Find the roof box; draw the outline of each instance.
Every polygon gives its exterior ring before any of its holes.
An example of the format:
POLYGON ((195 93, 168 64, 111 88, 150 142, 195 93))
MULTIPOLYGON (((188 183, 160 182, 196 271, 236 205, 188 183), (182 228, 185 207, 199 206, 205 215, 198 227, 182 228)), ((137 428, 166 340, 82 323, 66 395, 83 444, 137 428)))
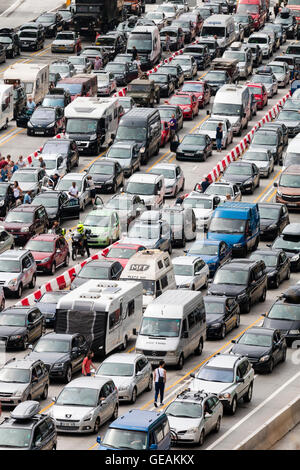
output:
POLYGON ((18 420, 29 420, 39 413, 40 409, 40 403, 36 401, 32 401, 31 400, 20 403, 11 413, 10 412, 12 418, 18 420))

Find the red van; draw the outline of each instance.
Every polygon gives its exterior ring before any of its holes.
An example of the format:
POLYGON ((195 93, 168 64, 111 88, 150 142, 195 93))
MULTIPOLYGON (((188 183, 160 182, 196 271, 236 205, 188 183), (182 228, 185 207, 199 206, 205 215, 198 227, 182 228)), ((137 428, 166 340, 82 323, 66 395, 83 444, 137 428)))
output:
POLYGON ((77 96, 84 96, 88 97, 97 96, 97 92, 98 88, 96 75, 92 74, 78 74, 71 77, 66 78, 61 80, 57 83, 56 88, 62 88, 70 93, 72 102, 77 96))
POLYGON ((237 10, 237 14, 248 14, 252 16, 254 24, 255 30, 259 30, 263 26, 267 20, 269 0, 240 0, 238 4, 237 10))

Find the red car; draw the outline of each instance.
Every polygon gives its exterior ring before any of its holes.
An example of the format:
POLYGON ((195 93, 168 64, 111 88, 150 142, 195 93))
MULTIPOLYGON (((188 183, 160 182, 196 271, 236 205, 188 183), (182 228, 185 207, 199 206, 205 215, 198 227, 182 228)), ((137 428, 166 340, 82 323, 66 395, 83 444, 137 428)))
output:
POLYGON ((255 95, 254 96, 257 103, 257 109, 263 109, 263 108, 268 102, 268 94, 266 89, 264 85, 260 83, 247 83, 246 85, 250 88, 250 92, 255 95))
POLYGON ((199 111, 198 99, 197 98, 193 93, 179 93, 173 95, 170 100, 166 101, 166 104, 175 105, 179 106, 181 109, 183 113, 183 119, 193 119, 195 115, 196 116, 198 115, 199 111))
POLYGON ((68 244, 64 237, 56 234, 46 233, 48 234, 44 234, 33 236, 28 242, 25 248, 31 251, 37 266, 37 271, 48 272, 54 274, 56 269, 62 265, 67 267, 69 264, 69 260, 70 256, 68 244))
POLYGON ((211 94, 210 88, 208 84, 204 81, 188 81, 186 82, 185 82, 180 92, 180 94, 193 94, 197 97, 198 101, 199 108, 204 108, 204 106, 210 102, 211 94))
POLYGON ((144 246, 140 245, 132 244, 133 245, 128 244, 124 244, 121 242, 115 242, 115 243, 106 248, 102 252, 102 256, 108 259, 118 261, 122 265, 123 269, 126 265, 129 259, 137 252, 146 249, 144 246))
POLYGON ((168 124, 169 123, 165 121, 161 121, 161 147, 164 147, 167 142, 169 141, 170 137, 170 129, 168 124))

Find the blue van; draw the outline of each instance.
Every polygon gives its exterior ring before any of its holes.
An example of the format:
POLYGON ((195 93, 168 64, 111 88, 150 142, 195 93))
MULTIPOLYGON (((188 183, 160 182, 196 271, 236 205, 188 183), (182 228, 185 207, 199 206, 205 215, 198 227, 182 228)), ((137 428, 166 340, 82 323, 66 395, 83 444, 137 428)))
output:
POLYGON ((232 247, 233 255, 240 256, 246 256, 248 252, 257 248, 259 242, 260 228, 260 219, 258 205, 254 203, 238 202, 226 202, 223 204, 218 206, 213 213, 209 226, 207 234, 207 240, 222 240, 232 247))
POLYGON ((128 412, 111 423, 102 441, 99 435, 96 440, 99 444, 97 450, 167 450, 171 448, 171 433, 167 415, 164 413, 159 413, 154 411, 150 411, 133 409, 128 412))

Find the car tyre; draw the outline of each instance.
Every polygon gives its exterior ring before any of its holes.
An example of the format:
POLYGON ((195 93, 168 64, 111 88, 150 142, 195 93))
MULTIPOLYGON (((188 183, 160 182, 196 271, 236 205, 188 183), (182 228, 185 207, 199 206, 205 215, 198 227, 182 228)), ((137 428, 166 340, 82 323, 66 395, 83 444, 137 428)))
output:
POLYGON ((152 391, 153 387, 153 378, 152 373, 149 378, 149 380, 148 385, 146 390, 148 391, 152 391))
POLYGON ((243 309, 243 313, 249 313, 251 308, 251 303, 250 298, 247 303, 244 304, 243 309))
POLYGON ((55 262, 53 262, 50 269, 50 274, 53 275, 54 275, 56 270, 56 266, 55 262))
POLYGON ((234 396, 231 404, 229 410, 230 415, 234 415, 236 411, 237 407, 237 398, 234 396))
POLYGON ((48 385, 45 385, 43 392, 41 395, 41 399, 44 400, 46 400, 48 397, 48 385))
POLYGON ((26 350, 27 348, 28 338, 27 334, 23 339, 22 350, 26 350))
POLYGON ((31 281, 29 285, 29 287, 33 289, 34 287, 35 289, 36 281, 36 275, 34 274, 31 281))
POLYGON ((286 276, 286 280, 289 280, 290 278, 290 269, 288 269, 287 272, 286 276))
POLYGON ((184 365, 184 357, 183 353, 182 353, 179 358, 176 368, 178 369, 176 370, 182 370, 182 369, 184 365))
POLYGON ((130 401, 131 404, 134 404, 136 402, 137 396, 137 391, 136 387, 134 387, 132 393, 130 401))
POLYGON ((224 339, 226 335, 226 327, 224 323, 222 326, 222 327, 220 335, 220 339, 224 339))
POLYGON ((21 298, 23 289, 22 283, 21 282, 16 292, 16 296, 17 298, 21 298))
POLYGON ((282 355, 281 362, 285 362, 286 360, 287 348, 284 348, 283 351, 282 355))
POLYGON ((279 277, 280 276, 276 275, 273 285, 273 288, 276 289, 279 287, 280 281, 279 282, 279 277))
POLYGON ((200 356, 202 354, 203 348, 203 342, 202 337, 199 342, 198 346, 194 352, 195 355, 200 356))
POLYGON ((240 324, 240 315, 237 315, 235 326, 235 328, 239 328, 240 324))
POLYGON ((205 434, 204 429, 201 430, 203 431, 201 431, 198 443, 198 446, 202 446, 204 442, 205 434))
POLYGON ((273 371, 274 367, 274 359, 272 358, 269 365, 268 372, 270 375, 273 371))
POLYGON ((69 253, 66 257, 64 264, 65 267, 68 267, 69 265, 70 257, 69 253))
POLYGON ((93 432, 94 434, 98 434, 100 428, 101 422, 100 424, 100 419, 101 418, 97 417, 94 425, 93 432))
POLYGON ((65 383, 69 383, 72 379, 72 370, 70 364, 67 368, 66 372, 64 376, 64 381, 65 383))
POLYGON ((260 302, 264 302, 266 299, 266 288, 264 288, 261 296, 259 300, 260 302))
POLYGON ((246 395, 244 395, 243 399, 244 403, 249 403, 251 401, 253 393, 253 382, 251 382, 248 388, 246 395))
POLYGON ((214 430, 215 433, 218 433, 220 431, 221 423, 221 416, 219 416, 215 427, 214 430))
POLYGON ((114 409, 114 411, 111 417, 111 421, 115 421, 118 417, 118 413, 119 407, 118 409, 118 405, 117 403, 114 409))

